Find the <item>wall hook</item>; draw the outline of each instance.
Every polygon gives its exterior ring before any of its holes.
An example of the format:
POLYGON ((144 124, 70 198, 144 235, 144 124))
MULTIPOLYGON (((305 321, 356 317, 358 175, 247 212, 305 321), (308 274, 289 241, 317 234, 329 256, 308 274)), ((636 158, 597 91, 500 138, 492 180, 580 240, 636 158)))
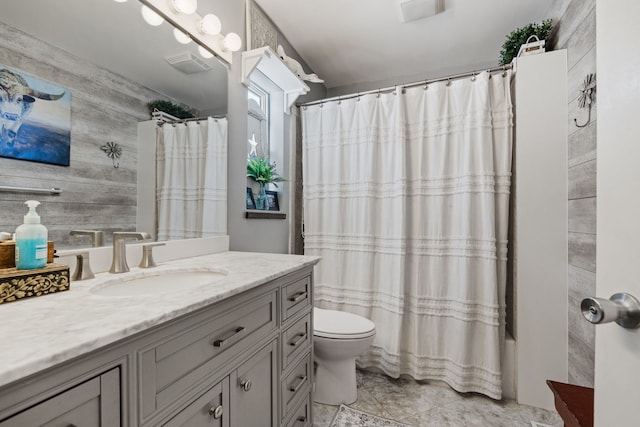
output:
POLYGON ((114 169, 115 168, 119 168, 119 164, 118 160, 121 156, 122 152, 122 148, 118 143, 112 142, 108 142, 99 148, 106 153, 108 157, 112 159, 114 169))
POLYGON ((578 119, 574 118, 574 122, 576 126, 580 128, 585 127, 590 123, 591 119, 591 111, 592 105, 595 101, 596 83, 596 75, 592 73, 586 76, 581 89, 580 90, 580 94, 578 98, 578 107, 583 108, 588 107, 588 118, 586 122, 582 125, 578 124, 577 120, 578 119))

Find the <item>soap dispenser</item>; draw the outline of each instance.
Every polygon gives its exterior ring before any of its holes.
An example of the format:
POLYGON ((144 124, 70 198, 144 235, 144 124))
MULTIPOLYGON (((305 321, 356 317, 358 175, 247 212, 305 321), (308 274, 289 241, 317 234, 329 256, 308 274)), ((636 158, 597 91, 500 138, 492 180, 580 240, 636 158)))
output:
POLYGON ((41 204, 33 199, 25 202, 29 209, 28 213, 24 217, 24 224, 18 226, 15 232, 15 261, 17 269, 33 269, 46 267, 47 257, 48 233, 46 227, 42 225, 40 217, 36 211, 36 207, 41 204))

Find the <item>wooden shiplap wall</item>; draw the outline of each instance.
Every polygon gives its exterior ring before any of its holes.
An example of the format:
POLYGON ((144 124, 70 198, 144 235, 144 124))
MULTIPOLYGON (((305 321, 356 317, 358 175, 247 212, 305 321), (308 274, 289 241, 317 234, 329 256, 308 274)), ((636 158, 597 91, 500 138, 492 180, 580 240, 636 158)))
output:
POLYGON ((106 240, 111 241, 111 231, 134 231, 136 224, 137 121, 149 119, 146 103, 162 96, 121 76, 87 62, 82 59, 4 24, 0 23, 0 66, 23 72, 71 90, 71 158, 69 167, 58 166, 0 157, 0 185, 50 188, 59 187, 64 190, 61 196, 39 195, 23 193, 0 193, 0 231, 13 232, 22 222, 26 208, 22 202, 29 199, 39 200, 42 204, 39 210, 43 223, 49 229, 49 239, 54 241, 57 248, 66 247, 89 246, 88 238, 69 237, 69 230, 84 228, 104 230, 106 240), (116 142, 122 146, 122 155, 119 168, 114 169, 112 161, 99 147, 109 141, 116 142))
POLYGON ((568 110, 569 114, 568 157, 568 239, 569 243, 568 252, 569 263, 568 298, 569 307, 568 314, 569 327, 568 346, 569 383, 593 387, 595 343, 595 326, 585 321, 580 311, 580 302, 583 298, 595 295, 596 249, 596 205, 597 201, 596 182, 597 139, 596 134, 597 98, 591 113, 591 123, 583 128, 575 127, 574 118, 581 124, 585 123, 587 116, 587 110, 578 108, 578 100, 579 90, 587 74, 596 72, 596 0, 557 0, 551 14, 555 22, 555 27, 552 43, 555 49, 567 49, 568 61, 568 110))

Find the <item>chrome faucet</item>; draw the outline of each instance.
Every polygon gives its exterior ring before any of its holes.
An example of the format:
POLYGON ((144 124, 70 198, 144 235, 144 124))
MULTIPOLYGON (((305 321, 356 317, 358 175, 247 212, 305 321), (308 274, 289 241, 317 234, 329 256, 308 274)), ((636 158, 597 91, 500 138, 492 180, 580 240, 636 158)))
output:
POLYGON ((70 233, 71 236, 91 236, 92 243, 92 247, 100 247, 104 245, 104 232, 96 230, 71 230, 70 233))
POLYGON ((125 240, 128 238, 133 238, 139 240, 145 240, 150 239, 149 233, 143 232, 113 232, 113 259, 111 267, 109 271, 111 273, 121 273, 128 272, 129 270, 126 257, 126 245, 125 240))

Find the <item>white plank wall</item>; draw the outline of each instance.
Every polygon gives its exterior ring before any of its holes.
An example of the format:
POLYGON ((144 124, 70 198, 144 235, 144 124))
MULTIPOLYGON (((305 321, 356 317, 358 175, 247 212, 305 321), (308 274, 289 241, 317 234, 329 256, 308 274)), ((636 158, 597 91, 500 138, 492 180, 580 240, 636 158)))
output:
POLYGON ((70 229, 87 228, 105 230, 105 240, 110 241, 112 231, 134 230, 136 226, 136 204, 137 122, 149 119, 146 102, 163 97, 159 94, 106 70, 22 32, 0 23, 0 66, 23 72, 71 90, 71 165, 67 167, 4 158, 0 158, 0 185, 22 186, 43 188, 60 187, 63 191, 61 196, 0 192, 0 231, 13 232, 22 221, 25 211, 24 200, 37 199, 43 204, 39 209, 43 224, 49 229, 49 238, 55 242, 57 249, 89 245, 88 238, 69 237, 70 229), (123 146, 119 169, 114 169, 112 161, 99 147, 111 140, 123 146))

